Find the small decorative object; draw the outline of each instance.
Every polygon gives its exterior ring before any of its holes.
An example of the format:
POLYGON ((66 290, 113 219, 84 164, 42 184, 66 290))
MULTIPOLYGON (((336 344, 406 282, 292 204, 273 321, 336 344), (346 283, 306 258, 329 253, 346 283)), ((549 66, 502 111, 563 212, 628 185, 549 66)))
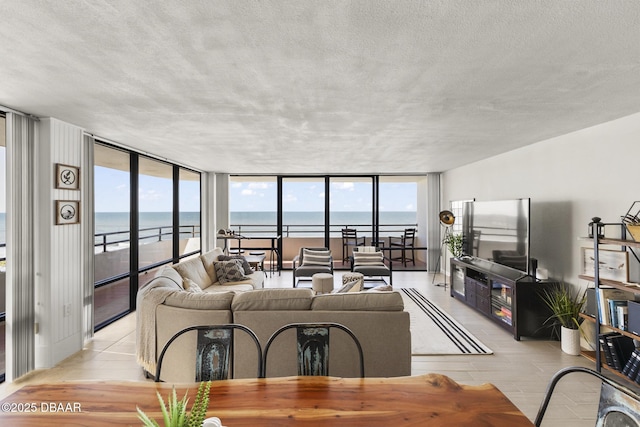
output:
MULTIPOLYGON (((204 425, 213 426, 217 424, 204 424, 206 414, 209 402, 209 394, 211 381, 200 383, 196 397, 189 414, 187 411, 188 398, 186 393, 182 400, 178 401, 175 388, 174 386, 166 404, 158 391, 157 394, 163 415, 164 427, 199 427, 204 425)), ((159 425, 156 421, 151 419, 137 406, 138 417, 143 423, 144 427, 158 427, 159 425)), ((206 419, 211 420, 216 417, 206 419)))
POLYGON ((568 285, 563 284, 544 291, 542 295, 543 300, 549 308, 553 314, 544 323, 551 321, 561 326, 561 348, 566 354, 576 355, 580 355, 580 326, 583 320, 580 315, 586 302, 586 292, 574 294, 568 285))
POLYGON ((80 221, 79 201, 65 200, 57 200, 56 203, 56 225, 78 224, 80 221))
MULTIPOLYGON (((627 251, 610 250, 600 249, 598 252, 598 264, 599 278, 612 280, 620 282, 628 282, 629 278, 629 255, 627 251)), ((586 248, 582 247, 581 252, 582 257, 581 264, 581 274, 590 277, 594 277, 595 267, 595 257, 593 248, 586 248)))
POLYGON ((79 190, 79 168, 77 167, 61 164, 56 164, 56 188, 61 189, 79 190))
POLYGON ((588 234, 589 238, 593 238, 593 225, 597 223, 597 235, 598 239, 600 239, 604 238, 604 224, 600 222, 602 221, 600 217, 593 217, 591 222, 589 223, 588 228, 588 234))

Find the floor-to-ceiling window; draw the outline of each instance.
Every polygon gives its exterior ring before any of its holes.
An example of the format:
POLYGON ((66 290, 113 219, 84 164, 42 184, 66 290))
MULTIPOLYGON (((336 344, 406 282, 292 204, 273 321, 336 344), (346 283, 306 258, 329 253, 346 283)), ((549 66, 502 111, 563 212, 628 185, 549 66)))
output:
POLYGON ((326 236, 328 232, 325 218, 327 190, 325 177, 283 177, 281 187, 281 202, 283 249, 283 260, 291 260, 299 251, 300 247, 326 247, 326 236))
POLYGON ((0 382, 5 381, 6 363, 6 281, 5 279, 6 275, 6 180, 6 125, 4 116, 0 114, 0 382))
POLYGON ((179 245, 178 252, 181 257, 197 253, 201 250, 201 236, 200 232, 201 220, 201 194, 200 173, 188 170, 183 168, 179 168, 179 188, 178 192, 179 206, 179 245))
POLYGON ((139 158, 138 189, 138 268, 144 270, 152 266, 167 262, 173 258, 173 168, 171 164, 140 156, 139 158))
POLYGON ((95 199, 94 206, 95 240, 95 280, 94 303, 94 325, 99 326, 130 311, 130 252, 131 244, 130 221, 131 177, 129 152, 95 143, 94 158, 94 179, 95 199))
MULTIPOLYGON (((282 236, 282 258, 284 268, 291 268, 291 260, 298 254, 300 247, 331 247, 337 268, 349 268, 348 263, 340 263, 342 256, 341 228, 357 228, 358 235, 366 237, 366 245, 378 240, 378 246, 388 246, 388 236, 401 236, 405 228, 416 228, 420 231, 418 245, 424 246, 426 241, 426 195, 420 195, 424 188, 425 176, 372 176, 275 176, 271 177, 235 176, 230 177, 229 202, 232 228, 242 234, 253 234, 255 226, 268 233, 279 223, 277 230, 282 236)), ((422 262, 414 268, 424 269, 426 265, 422 262)))
POLYGON ((153 278, 155 270, 168 263, 177 262, 180 258, 199 253, 201 246, 201 226, 200 173, 166 162, 157 160, 107 144, 95 143, 94 188, 95 194, 95 281, 94 326, 98 329, 134 309, 137 290, 153 278))
POLYGON ((358 244, 363 243, 369 246, 374 238, 374 214, 373 177, 330 177, 330 184, 329 202, 330 210, 330 225, 331 247, 335 262, 348 264, 348 259, 351 254, 352 246, 343 246, 342 229, 350 229, 355 230, 358 244))

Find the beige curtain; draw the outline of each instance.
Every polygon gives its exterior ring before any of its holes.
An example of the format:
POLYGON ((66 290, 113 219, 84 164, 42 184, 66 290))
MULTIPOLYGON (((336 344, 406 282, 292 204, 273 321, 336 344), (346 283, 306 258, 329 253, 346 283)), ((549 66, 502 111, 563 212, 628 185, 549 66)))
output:
POLYGON ((7 220, 7 267, 6 284, 7 288, 6 369, 6 380, 10 381, 34 369, 35 353, 34 260, 34 191, 35 171, 34 164, 37 127, 34 119, 11 112, 6 114, 6 120, 7 220))

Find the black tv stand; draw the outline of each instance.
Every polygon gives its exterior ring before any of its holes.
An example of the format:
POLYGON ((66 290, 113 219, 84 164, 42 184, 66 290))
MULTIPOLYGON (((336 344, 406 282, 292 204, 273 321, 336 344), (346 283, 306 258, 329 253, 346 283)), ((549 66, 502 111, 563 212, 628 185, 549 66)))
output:
POLYGON ((538 281, 533 277, 515 269, 483 259, 470 257, 451 258, 450 293, 452 297, 462 301, 512 333, 515 339, 520 340, 521 336, 543 338, 554 338, 554 333, 552 323, 546 321, 552 314, 542 298, 542 292, 558 283, 550 281, 538 281))

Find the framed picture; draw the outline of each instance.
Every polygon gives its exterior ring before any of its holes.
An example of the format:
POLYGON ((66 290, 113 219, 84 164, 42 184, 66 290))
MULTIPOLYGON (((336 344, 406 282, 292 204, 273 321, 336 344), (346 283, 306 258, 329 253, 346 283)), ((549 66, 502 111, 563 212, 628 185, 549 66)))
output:
POLYGON ((79 207, 80 201, 58 200, 55 207, 56 211, 56 225, 77 224, 80 222, 80 212, 79 207))
POLYGON ((79 190, 79 168, 77 167, 61 164, 56 164, 56 188, 61 189, 79 190))
MULTIPOLYGON (((599 249, 599 278, 606 279, 622 282, 628 282, 629 278, 629 256, 627 251, 611 250, 599 249)), ((586 276, 594 277, 595 268, 594 249, 582 247, 581 250, 581 273, 586 276)))

